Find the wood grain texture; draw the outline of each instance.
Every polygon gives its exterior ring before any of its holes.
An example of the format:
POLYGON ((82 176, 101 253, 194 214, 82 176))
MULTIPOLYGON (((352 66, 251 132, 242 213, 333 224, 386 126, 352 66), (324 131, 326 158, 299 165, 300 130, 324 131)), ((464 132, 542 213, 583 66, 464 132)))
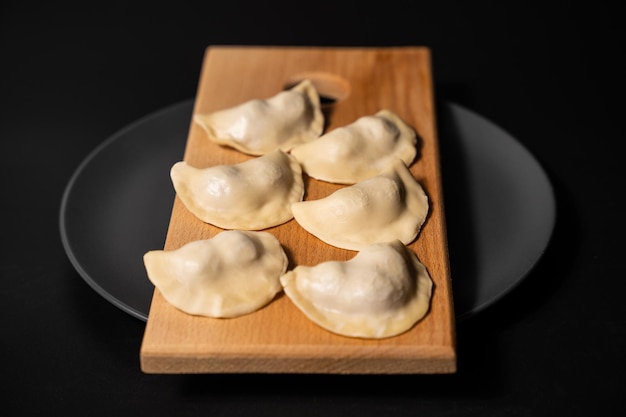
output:
MULTIPOLYGON (((403 335, 380 340, 368 340, 335 335, 310 322, 282 293, 266 307, 252 314, 232 319, 214 319, 188 315, 174 308, 155 290, 140 352, 141 368, 145 373, 325 373, 348 374, 450 373, 456 372, 455 326, 449 266, 429 48, 418 47, 356 48, 304 47, 251 47, 213 46, 206 50, 193 113, 205 113, 233 106, 251 99, 271 97, 291 84, 310 76, 322 94, 337 98, 328 111, 326 131, 351 123, 359 117, 372 114, 384 108, 392 109, 417 131, 420 141, 418 155, 410 170, 429 196, 430 213, 417 239, 409 246, 426 266, 434 282, 434 291, 428 315, 403 335)), ((297 265, 314 265, 327 260, 348 260, 357 253, 331 247, 306 232, 293 220, 266 230, 274 234, 283 245, 290 260, 289 270, 297 265)), ((252 157, 209 141, 200 127, 190 121, 190 128, 184 159, 192 165, 199 167, 242 162, 252 157)), ((190 241, 209 238, 223 230, 196 219, 176 197, 164 249, 175 249, 190 241)), ((306 199, 321 199, 342 186, 306 178, 306 199)))

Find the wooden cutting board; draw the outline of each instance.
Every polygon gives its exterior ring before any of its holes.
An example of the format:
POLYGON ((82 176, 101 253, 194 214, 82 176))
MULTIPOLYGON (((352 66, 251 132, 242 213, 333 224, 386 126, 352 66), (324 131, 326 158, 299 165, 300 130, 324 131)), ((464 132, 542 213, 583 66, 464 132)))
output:
MULTIPOLYGON (((168 304, 157 289, 154 294, 140 351, 141 369, 147 373, 310 373, 349 374, 452 373, 456 371, 455 329, 436 126, 430 51, 424 47, 353 48, 349 47, 253 47, 211 46, 206 50, 193 113, 205 113, 230 107, 255 98, 268 98, 306 78, 313 80, 325 103, 326 131, 351 123, 361 116, 373 114, 383 108, 393 110, 417 131, 421 141, 417 158, 410 170, 424 188, 430 199, 430 213, 417 239, 409 246, 426 266, 434 282, 434 289, 429 312, 415 327, 402 335, 380 340, 368 340, 339 336, 320 328, 303 315, 282 292, 265 308, 246 316, 230 319, 216 319, 187 315, 168 304)), ((315 265, 323 261, 352 259, 357 253, 330 247, 309 234, 293 220, 268 230, 279 239, 290 259, 289 270, 298 265, 315 265)), ((191 123, 184 159, 192 165, 199 167, 242 162, 252 157, 210 142, 200 127, 191 123)), ((173 203, 172 214, 164 249, 175 249, 190 241, 209 238, 223 230, 195 219, 177 197, 173 203)), ((328 195, 342 186, 307 179, 305 199, 317 199, 328 195)))

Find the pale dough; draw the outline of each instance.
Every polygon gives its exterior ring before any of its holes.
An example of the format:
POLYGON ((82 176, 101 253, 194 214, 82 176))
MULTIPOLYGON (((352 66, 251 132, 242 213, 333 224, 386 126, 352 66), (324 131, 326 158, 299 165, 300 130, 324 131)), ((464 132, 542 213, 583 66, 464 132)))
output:
POLYGON ((207 134, 209 139, 221 145, 229 146, 249 155, 263 155, 278 148, 287 151, 297 144, 304 143, 316 139, 321 135, 324 125, 324 117, 321 109, 319 95, 310 80, 304 80, 290 90, 282 91, 274 96, 266 99, 254 99, 230 108, 207 114, 200 113, 195 115, 193 119, 207 134))
POLYGON ((429 309, 433 283, 425 267, 408 247, 398 240, 391 242, 371 245, 366 247, 353 258, 347 261, 327 261, 314 266, 298 266, 282 276, 280 280, 288 297, 310 320, 327 330, 344 336, 366 338, 383 338, 398 335, 410 329, 426 314, 429 309))
POLYGON ((281 224, 293 218, 291 204, 302 200, 304 195, 304 186, 301 167, 295 159, 278 148, 271 153, 232 165, 220 165, 204 168, 196 168, 183 161, 174 164, 170 173, 173 185, 178 196, 190 212, 203 221, 224 229, 259 230, 281 224))
POLYGON ((278 240, 269 232, 243 231, 224 231, 209 239, 190 242, 175 250, 155 250, 147 252, 144 256, 144 263, 149 279, 161 293, 166 300, 175 307, 189 314, 218 318, 236 317, 256 311, 270 302, 282 289, 279 279, 285 273, 288 263, 287 256, 278 240))
POLYGON ((379 175, 340 189, 326 197, 315 200, 307 200, 294 203, 291 208, 296 221, 307 231, 326 243, 341 248, 351 250, 361 250, 364 246, 374 243, 391 241, 397 239, 408 245, 416 238, 428 213, 429 205, 427 196, 422 188, 402 161, 397 160, 386 171, 379 175))
POLYGON ((290 152, 301 164, 305 173, 316 179, 334 183, 352 184, 379 174, 387 169, 396 159, 400 159, 409 167, 417 155, 417 137, 415 131, 396 114, 390 110, 384 109, 374 115, 361 117, 349 125, 337 128, 323 135, 319 139, 294 147, 290 152))

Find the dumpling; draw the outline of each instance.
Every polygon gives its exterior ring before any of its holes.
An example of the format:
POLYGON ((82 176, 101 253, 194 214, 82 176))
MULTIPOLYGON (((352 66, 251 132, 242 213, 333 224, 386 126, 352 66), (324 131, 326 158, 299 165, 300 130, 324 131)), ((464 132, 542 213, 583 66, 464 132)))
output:
POLYGON ((385 109, 373 115, 361 117, 349 125, 337 128, 323 135, 319 139, 305 144, 299 145, 290 151, 303 166, 303 171, 313 178, 328 182, 346 184, 352 184, 379 174, 390 166, 395 159, 400 159, 409 167, 417 155, 417 137, 415 131, 393 112, 385 109))
POLYGON ((296 202, 291 207, 295 219, 300 226, 324 242, 333 246, 350 250, 361 250, 365 246, 373 243, 399 240, 405 244, 412 242, 419 232, 426 218, 429 208, 428 198, 423 189, 402 161, 397 160, 385 172, 350 186, 344 187, 321 199, 296 202))
POLYGON ((287 151, 297 144, 307 142, 318 138, 322 133, 324 126, 324 117, 321 109, 319 95, 311 81, 304 80, 289 90, 283 91, 267 99, 255 99, 227 109, 221 110, 208 114, 196 114, 193 119, 198 124, 206 131, 209 139, 219 144, 232 147, 244 153, 252 155, 263 155, 278 148, 287 151))
POLYGON ((347 261, 327 261, 314 266, 298 266, 282 276, 280 280, 288 297, 310 320, 329 331, 345 336, 365 338, 383 338, 397 335, 408 330, 424 317, 429 309, 433 283, 425 267, 413 252, 398 240, 392 242, 375 244, 366 247, 353 258, 347 261))
POLYGON ((244 231, 223 231, 212 238, 188 243, 175 250, 155 250, 145 253, 143 259, 147 274, 150 280, 170 304, 188 314, 219 318, 236 317, 256 311, 270 302, 282 289, 279 278, 286 272, 288 260, 283 248, 275 236, 268 232, 244 231))
POLYGON ((175 163, 171 169, 170 174, 176 193, 190 212, 203 221, 224 229, 259 230, 278 225, 292 219, 291 204, 302 200, 304 195, 304 186, 301 168, 295 159, 278 148, 271 153, 233 165, 218 165, 206 168, 195 168, 182 161, 175 163))
POLYGON ((173 184, 178 196, 191 212, 203 221, 225 229, 259 230, 284 223, 293 217, 290 206, 294 202, 301 201, 304 195, 304 186, 301 168, 296 159, 279 149, 270 153, 238 164, 228 165, 218 165, 206 168, 195 168, 183 161, 175 163, 170 173, 173 184))

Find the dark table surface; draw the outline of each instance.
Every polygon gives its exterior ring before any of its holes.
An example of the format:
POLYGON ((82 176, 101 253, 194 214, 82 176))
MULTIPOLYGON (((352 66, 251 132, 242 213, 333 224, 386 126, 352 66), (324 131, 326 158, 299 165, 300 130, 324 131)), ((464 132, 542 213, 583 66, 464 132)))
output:
POLYGON ((1 415, 179 415, 289 415, 466 416, 617 415, 626 411, 626 329, 623 196, 624 186, 624 67, 619 59, 624 51, 623 7, 614 2, 574 3, 562 7, 501 2, 384 2, 340 7, 339 2, 273 4, 226 1, 200 9, 185 0, 174 4, 109 2, 92 6, 8 1, 0 7, 0 135, 3 227, 2 231, 0 304, 2 336, 0 342, 1 415), (549 175, 557 200, 557 221, 550 244, 537 266, 515 290, 485 310, 457 324, 458 372, 452 375, 358 376, 308 375, 147 375, 139 369, 139 350, 145 323, 112 305, 89 287, 69 262, 59 235, 59 211, 63 191, 76 168, 93 149, 125 126, 154 111, 194 97, 205 47, 215 45, 376 46, 418 45, 431 47, 437 96, 472 109, 507 130, 535 156, 549 175))

